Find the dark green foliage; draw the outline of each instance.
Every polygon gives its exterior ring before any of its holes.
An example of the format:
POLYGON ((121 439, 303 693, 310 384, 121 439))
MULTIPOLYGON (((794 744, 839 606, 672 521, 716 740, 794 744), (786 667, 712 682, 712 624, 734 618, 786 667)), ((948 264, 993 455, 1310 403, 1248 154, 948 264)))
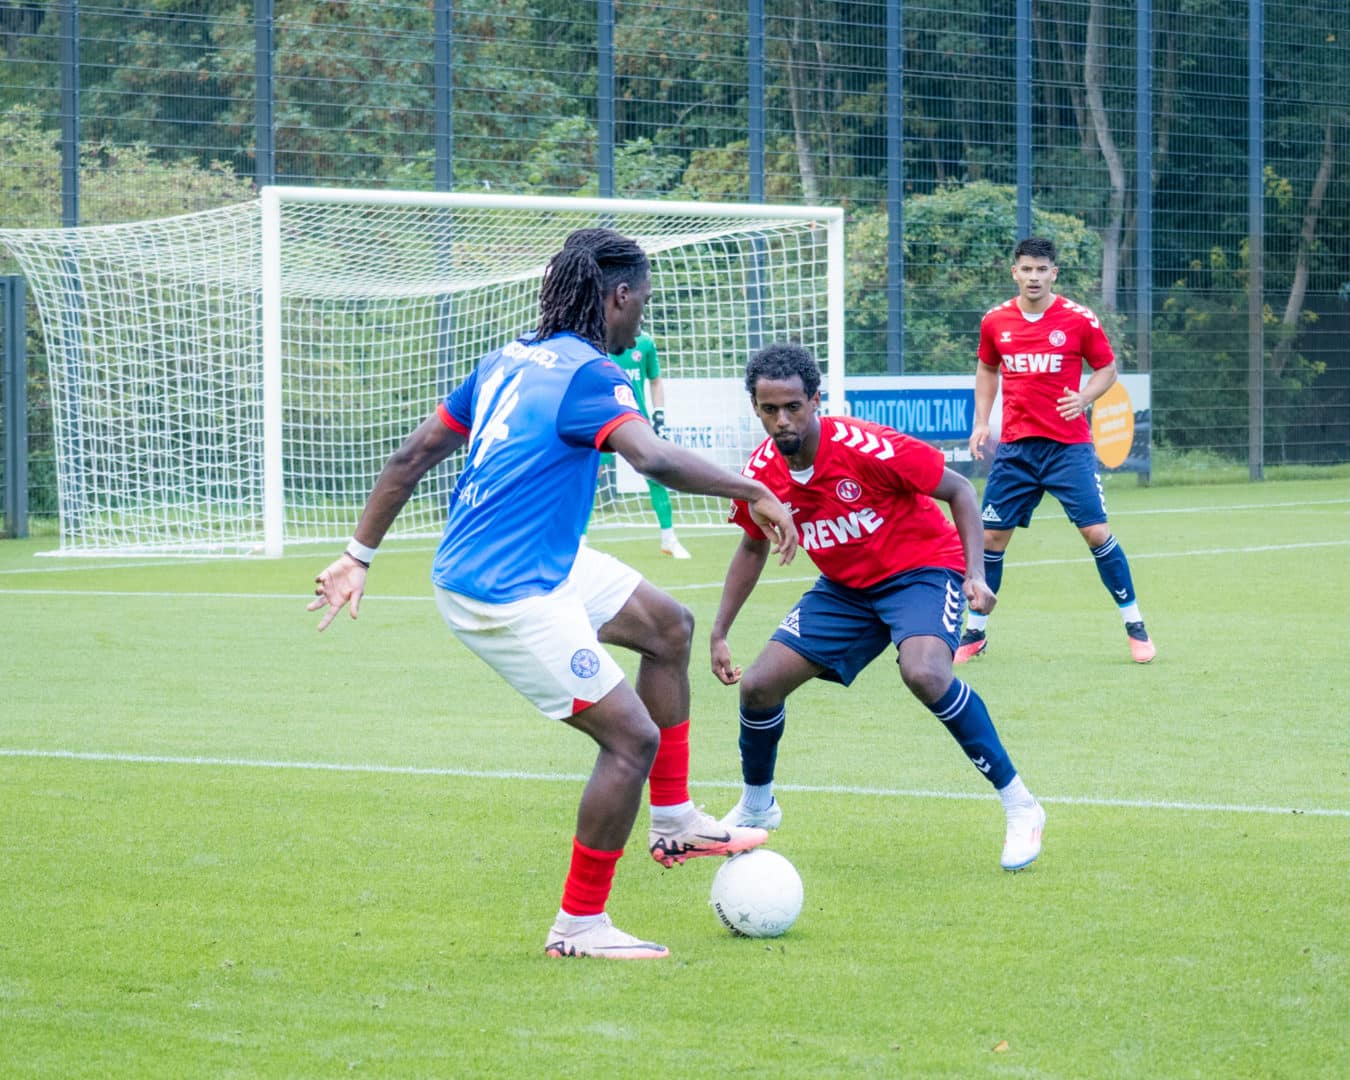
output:
MULTIPOLYGON (((1149 361, 1157 379, 1155 436, 1177 448, 1202 447, 1242 461, 1247 453, 1247 6, 1219 0, 1155 0, 1149 55, 1152 70, 1153 350, 1140 350, 1134 7, 1089 0, 1050 0, 1032 5, 1032 175, 1037 225, 1082 239, 1064 259, 1063 291, 1098 308, 1127 367, 1149 361), (1103 111, 1094 118, 1084 61, 1091 19, 1104 34, 1096 86, 1103 111), (1118 150, 1125 188, 1114 188, 1103 139, 1118 150)), ((1350 51, 1340 0, 1266 0, 1264 45, 1266 442, 1274 461, 1346 460, 1350 365, 1343 342, 1350 297, 1350 51)), ((1007 193, 1016 176, 1016 27, 1013 4, 947 0, 904 7, 905 366, 908 372, 969 370, 979 313, 1008 292, 1005 265, 1013 218, 1007 193)), ((82 220, 92 223, 148 218, 244 197, 256 162, 255 6, 242 0, 153 0, 137 5, 81 5, 82 220)), ((851 211, 847 328, 851 371, 886 370, 886 4, 807 0, 765 5, 763 102, 766 199, 844 205, 851 211)), ((306 184, 434 186, 434 6, 424 0, 276 0, 274 65, 276 168, 280 180, 306 184)), ((596 195, 599 191, 597 6, 587 0, 476 0, 453 4, 453 174, 457 190, 596 195)), ((749 197, 751 95, 747 6, 727 0, 698 0, 675 6, 644 2, 615 4, 614 190, 621 196, 740 201, 749 197)), ((55 0, 0 3, 0 226, 58 223, 61 17, 55 0)))
MULTIPOLYGON (((964 186, 948 185, 905 199, 905 373, 969 373, 974 368, 980 318, 986 310, 1016 293, 1009 273, 1017 237, 1015 190, 980 180, 964 186)), ((888 219, 883 212, 856 214, 848 234, 850 272, 848 290, 850 372, 886 372, 886 351, 879 347, 888 320, 885 289, 888 219)), ((1059 250, 1060 291, 1089 306, 1098 305, 1096 270, 1100 261, 1100 239, 1078 218, 1037 209, 1033 213, 1033 232, 1054 239, 1059 250)), ((1113 334, 1119 350, 1124 335, 1113 334)))

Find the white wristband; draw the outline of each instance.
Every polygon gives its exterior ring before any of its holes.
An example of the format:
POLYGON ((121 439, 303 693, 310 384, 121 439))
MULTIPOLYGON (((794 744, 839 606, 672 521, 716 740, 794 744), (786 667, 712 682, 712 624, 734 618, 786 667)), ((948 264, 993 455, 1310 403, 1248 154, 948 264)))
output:
POLYGON ((344 552, 364 565, 368 567, 373 560, 377 549, 366 545, 353 538, 349 542, 344 552))

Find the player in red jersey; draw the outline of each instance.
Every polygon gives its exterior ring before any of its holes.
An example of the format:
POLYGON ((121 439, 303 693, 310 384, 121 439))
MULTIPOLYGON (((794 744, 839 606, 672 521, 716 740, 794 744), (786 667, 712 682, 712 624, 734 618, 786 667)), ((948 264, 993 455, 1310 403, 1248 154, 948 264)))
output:
MULTIPOLYGON (((1056 497, 1089 546, 1102 581, 1120 610, 1134 662, 1149 663, 1157 652, 1145 629, 1126 556, 1110 529, 1086 409, 1118 380, 1114 353, 1095 313, 1051 291, 1058 274, 1054 243, 1037 236, 1020 241, 1015 250, 1012 272, 1019 295, 986 313, 981 325, 975 392, 975 423, 968 443, 973 457, 981 460, 990 435, 989 418, 1002 378, 1002 437, 991 465, 982 506, 985 578, 994 594, 1001 586, 1004 555, 1016 527, 1029 527, 1032 514, 1046 491, 1056 497), (1085 384, 1082 380, 1084 362, 1092 371, 1085 384)), ((965 662, 986 651, 988 614, 971 610, 956 655, 956 664, 965 662)))
POLYGON ((984 582, 979 507, 970 482, 946 466, 940 451, 880 424, 820 415, 820 370, 810 353, 799 345, 776 342, 751 357, 745 381, 755 412, 769 437, 754 452, 742 473, 763 483, 793 513, 800 543, 822 574, 788 614, 747 672, 733 664, 726 635, 761 575, 771 544, 742 502, 734 502, 731 519, 746 532, 729 566, 711 637, 711 668, 723 684, 739 684, 743 794, 722 823, 777 828, 783 814, 772 793, 776 755, 785 724, 785 698, 814 677, 847 685, 889 645, 894 647, 900 675, 911 692, 942 721, 979 771, 995 786, 1005 807, 1007 823, 1001 866, 1012 871, 1027 866, 1039 856, 1045 813, 1016 772, 979 695, 953 676, 952 664, 963 606, 988 613, 996 599, 984 582), (949 503, 955 527, 933 500, 949 503))

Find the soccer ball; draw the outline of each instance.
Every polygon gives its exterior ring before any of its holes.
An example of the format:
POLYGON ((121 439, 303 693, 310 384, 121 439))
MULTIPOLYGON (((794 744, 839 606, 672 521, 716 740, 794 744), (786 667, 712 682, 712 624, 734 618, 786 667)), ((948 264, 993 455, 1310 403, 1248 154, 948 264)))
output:
POLYGON ((758 848, 731 856, 718 870, 712 882, 710 902, 721 923, 737 935, 755 938, 777 937, 786 932, 795 922, 803 906, 803 888, 801 878, 789 860, 774 851, 758 848))

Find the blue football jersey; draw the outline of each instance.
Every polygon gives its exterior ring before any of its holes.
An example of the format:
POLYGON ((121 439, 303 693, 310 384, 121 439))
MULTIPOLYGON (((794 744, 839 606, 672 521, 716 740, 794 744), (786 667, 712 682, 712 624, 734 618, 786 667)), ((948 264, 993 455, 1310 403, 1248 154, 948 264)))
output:
POLYGON ((618 424, 642 418, 628 376, 597 348, 568 332, 536 343, 521 338, 486 356, 468 378, 451 392, 442 405, 442 419, 470 435, 464 464, 451 497, 448 523, 433 565, 432 580, 441 587, 485 602, 503 603, 553 591, 570 572, 593 502, 600 463, 599 447, 618 424))

